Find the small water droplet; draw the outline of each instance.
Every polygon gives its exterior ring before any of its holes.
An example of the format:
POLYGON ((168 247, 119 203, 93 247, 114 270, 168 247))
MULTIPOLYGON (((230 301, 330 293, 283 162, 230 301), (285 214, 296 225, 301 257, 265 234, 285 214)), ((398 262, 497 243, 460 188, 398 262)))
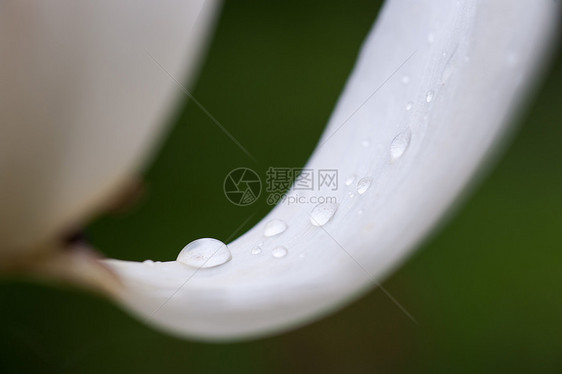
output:
POLYGON ((150 266, 154 266, 154 261, 152 260, 148 259, 144 261, 143 260, 143 264, 149 265, 150 266))
POLYGON ((176 261, 186 265, 198 268, 208 268, 218 266, 230 261, 232 257, 229 249, 224 243, 218 240, 210 238, 204 238, 193 241, 186 245, 178 255, 176 261))
POLYGON ((410 144, 411 134, 410 130, 406 128, 406 130, 400 133, 392 140, 390 148, 390 153, 393 160, 399 159, 405 152, 410 144))
POLYGON ((407 103, 406 106, 406 111, 410 111, 413 107, 413 101, 412 103, 411 101, 407 103))
POLYGON ((336 203, 321 203, 312 208, 310 220, 314 226, 323 226, 333 217, 336 212, 338 207, 336 203))
POLYGON ((349 198, 353 199, 355 196, 355 194, 351 192, 349 193, 348 194, 349 198))
POLYGON ((429 35, 428 33, 427 39, 428 43, 432 44, 435 40, 435 36, 434 32, 429 32, 429 35))
POLYGON ((345 184, 346 186, 350 186, 354 181, 356 177, 355 175, 352 175, 350 176, 345 180, 345 184))
POLYGON ((263 250, 259 247, 256 247, 251 250, 251 254, 256 255, 260 254, 262 251, 263 250))
POLYGON ((357 213, 360 215, 364 214, 363 213, 363 210, 361 209, 359 209, 357 213))
POLYGON ((360 179, 357 184, 357 191, 360 195, 365 193, 370 187, 372 182, 372 178, 368 177, 363 177, 365 178, 360 179))
POLYGON ((363 140, 361 143, 362 147, 366 148, 370 146, 370 142, 367 140, 363 140))
POLYGON ((401 80, 403 84, 408 84, 410 81, 410 77, 407 75, 403 75, 405 76, 402 76, 401 80))
POLYGON ((286 230, 287 228, 287 224, 283 221, 279 219, 273 219, 266 224, 264 230, 264 236, 269 237, 274 236, 280 234, 286 230))
POLYGON ((273 257, 278 258, 282 258, 287 256, 288 252, 287 248, 286 248, 282 246, 278 246, 273 249, 272 252, 271 251, 273 257))
POLYGON ((429 103, 433 100, 434 96, 434 92, 431 90, 429 90, 426 94, 426 102, 429 103))

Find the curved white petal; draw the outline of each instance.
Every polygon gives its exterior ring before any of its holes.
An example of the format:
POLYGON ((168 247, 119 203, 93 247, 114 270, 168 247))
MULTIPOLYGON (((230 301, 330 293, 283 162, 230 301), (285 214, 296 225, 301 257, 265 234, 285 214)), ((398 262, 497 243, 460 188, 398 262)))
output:
MULTIPOLYGON (((422 1, 392 0, 386 4, 363 48, 359 60, 316 151, 306 167, 316 169, 339 169, 340 188, 334 192, 339 206, 333 218, 323 226, 312 225, 310 216, 313 204, 279 204, 262 222, 230 245, 233 260, 218 267, 196 270, 177 262, 141 263, 108 260, 125 285, 117 299, 142 318, 173 333, 209 339, 225 339, 260 335, 299 325, 342 304, 379 280, 403 259, 437 222, 460 194, 493 146, 533 80, 555 27, 558 7, 553 1, 524 2, 508 0, 422 1), (270 219, 281 219, 289 225, 286 231, 274 237, 263 237, 264 226, 270 219), (361 195, 355 191, 358 178, 371 177, 371 187, 361 195), (283 246, 289 250, 284 258, 271 255, 276 246, 283 246), (348 188, 342 181, 353 174, 358 177, 348 188), (263 242, 261 254, 252 254, 252 249, 263 242)), ((306 198, 313 192, 298 192, 306 198)))
POLYGON ((174 95, 180 94, 177 87, 154 62, 151 55, 175 77, 184 77, 184 73, 193 71, 215 8, 215 1, 193 0, 75 1, 53 0, 49 1, 9 1, 0 4, 0 133, 0 249, 6 258, 12 257, 52 239, 71 225, 79 225, 117 189, 132 177, 147 151, 154 143, 174 95))

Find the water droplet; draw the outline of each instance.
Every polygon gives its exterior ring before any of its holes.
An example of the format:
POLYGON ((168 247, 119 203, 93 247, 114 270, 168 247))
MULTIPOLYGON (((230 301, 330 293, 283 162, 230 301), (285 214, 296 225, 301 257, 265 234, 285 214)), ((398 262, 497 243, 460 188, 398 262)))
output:
POLYGON ((413 107, 413 101, 412 103, 411 101, 407 103, 406 106, 406 111, 410 111, 413 107))
POLYGON ((359 209, 357 213, 360 215, 364 214, 363 213, 363 209, 359 209))
POLYGON ((355 196, 355 194, 351 192, 349 193, 348 194, 349 198, 353 199, 355 196))
POLYGON ((350 186, 354 181, 356 177, 355 175, 352 175, 350 176, 345 180, 345 184, 346 186, 350 186))
POLYGON ((283 221, 279 219, 273 219, 266 224, 264 230, 264 236, 269 237, 274 236, 280 234, 286 230, 287 228, 287 224, 283 221))
POLYGON ((282 246, 277 246, 279 247, 275 247, 272 251, 272 256, 276 258, 282 258, 287 256, 288 252, 287 248, 286 248, 282 246))
POLYGON ((390 153, 393 160, 399 159, 405 152, 410 144, 411 134, 410 130, 406 128, 406 130, 397 135, 392 141, 390 148, 390 153))
POLYGON ((361 143, 362 147, 366 148, 370 146, 370 142, 367 140, 363 140, 361 143))
POLYGON ((314 226, 323 226, 333 217, 336 212, 338 207, 336 203, 321 203, 312 208, 310 220, 314 226))
POLYGON ((144 261, 143 260, 143 264, 149 265, 150 266, 154 266, 154 261, 152 260, 148 259, 144 261))
POLYGON ((428 43, 432 44, 435 40, 435 36, 434 32, 429 32, 427 39, 428 43))
POLYGON ((426 93, 426 102, 429 103, 433 100, 434 96, 434 92, 431 90, 426 93))
POLYGON ((447 52, 443 51, 445 52, 442 52, 442 57, 446 57, 447 56, 447 52))
POLYGON ((263 250, 259 247, 256 247, 251 250, 251 254, 256 255, 260 254, 262 251, 263 250))
POLYGON ((186 265, 198 268, 208 268, 218 266, 230 261, 232 257, 229 249, 224 243, 218 240, 210 238, 203 238, 191 242, 184 247, 177 257, 176 261, 186 265))
POLYGON ((410 81, 410 77, 407 75, 403 75, 405 76, 402 76, 401 80, 403 84, 408 84, 410 81))
POLYGON ((372 182, 372 178, 368 177, 363 177, 365 178, 360 179, 357 184, 357 191, 360 195, 366 192, 370 187, 372 182))

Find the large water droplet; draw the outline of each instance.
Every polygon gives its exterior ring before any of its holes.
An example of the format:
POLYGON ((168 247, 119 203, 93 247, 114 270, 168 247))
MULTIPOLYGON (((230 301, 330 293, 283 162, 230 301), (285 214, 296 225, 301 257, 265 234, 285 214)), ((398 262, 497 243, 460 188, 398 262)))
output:
POLYGON ((232 257, 229 249, 224 243, 218 240, 210 238, 203 238, 193 241, 185 246, 179 254, 176 260, 177 261, 183 264, 197 268, 208 268, 218 266, 230 261, 232 257))
POLYGON ((276 258, 282 258, 287 256, 288 252, 287 248, 286 248, 282 246, 277 246, 279 247, 275 247, 272 251, 272 256, 276 258))
POLYGON ((434 96, 434 91, 431 90, 426 93, 426 102, 429 103, 433 100, 434 96))
POLYGON ((350 186, 354 181, 356 177, 355 175, 352 175, 350 176, 345 180, 345 184, 346 186, 350 186))
POLYGON ((266 224, 264 230, 264 236, 269 237, 277 235, 283 232, 287 229, 287 224, 283 221, 279 219, 273 219, 266 224))
POLYGON ((397 135, 392 141, 390 148, 390 154, 392 159, 395 160, 401 157, 405 152, 410 144, 411 134, 410 130, 407 129, 397 135))
POLYGON ((311 223, 315 226, 322 226, 326 224, 334 215, 338 207, 336 203, 322 203, 315 206, 311 212, 311 215, 310 219, 311 223))
POLYGON ((368 177, 363 177, 365 178, 360 179, 357 184, 357 192, 360 194, 362 194, 366 192, 370 187, 372 182, 372 178, 368 177))

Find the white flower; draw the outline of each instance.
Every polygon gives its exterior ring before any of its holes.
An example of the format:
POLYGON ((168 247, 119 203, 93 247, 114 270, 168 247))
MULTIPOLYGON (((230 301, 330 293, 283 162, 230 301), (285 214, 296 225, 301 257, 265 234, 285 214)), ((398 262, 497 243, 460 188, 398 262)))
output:
POLYGON ((0 73, 2 85, 0 105, 0 199, 3 218, 0 228, 0 269, 33 271, 70 279, 104 291, 139 317, 174 334, 211 339, 226 339, 255 336, 297 326, 328 312, 375 285, 407 256, 450 208, 496 145, 540 70, 544 55, 555 31, 558 6, 556 2, 486 1, 388 0, 367 39, 352 74, 320 142, 307 167, 315 169, 337 169, 341 178, 356 175, 355 182, 335 192, 338 204, 318 208, 316 217, 310 204, 279 204, 261 223, 228 245, 233 259, 200 269, 179 262, 143 263, 108 260, 100 262, 77 251, 61 251, 60 235, 87 220, 134 174, 157 135, 157 131, 170 102, 186 72, 192 72, 214 12, 213 1, 138 1, 128 4, 109 1, 71 5, 59 0, 28 6, 20 2, 3 3, 0 26, 0 54, 5 65, 0 73), (276 235, 264 237, 264 227, 270 220, 281 220, 287 227, 276 235))

